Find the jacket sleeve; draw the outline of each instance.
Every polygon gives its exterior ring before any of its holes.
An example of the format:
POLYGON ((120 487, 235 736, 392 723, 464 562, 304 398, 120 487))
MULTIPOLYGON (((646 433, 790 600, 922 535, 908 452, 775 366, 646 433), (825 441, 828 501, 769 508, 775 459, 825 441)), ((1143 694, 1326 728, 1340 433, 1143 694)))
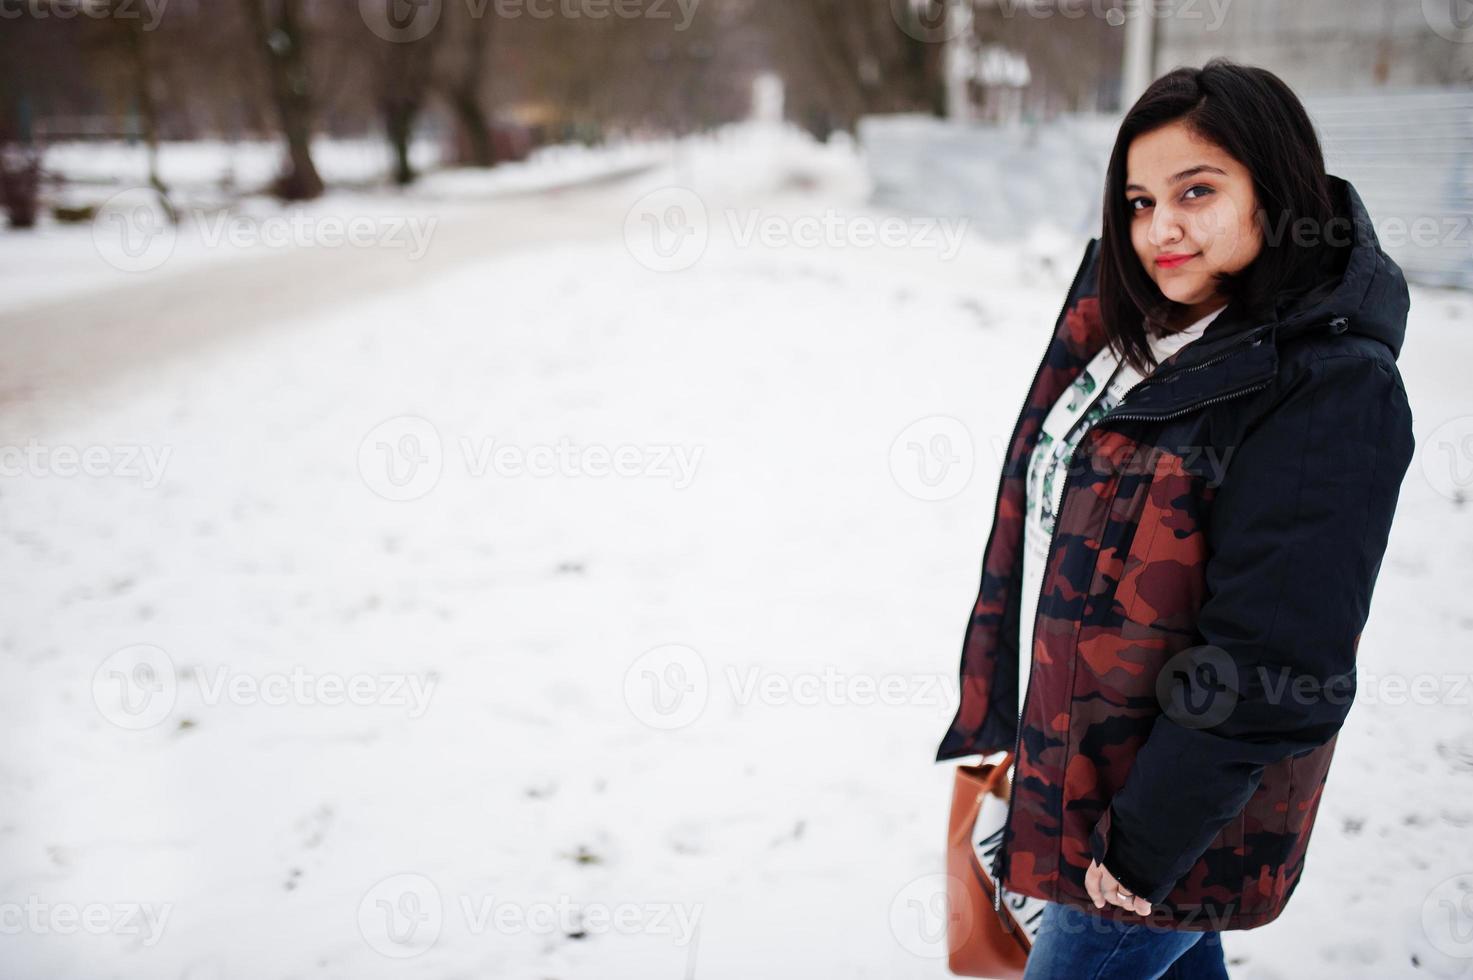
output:
POLYGON ((1316 359, 1241 440, 1213 500, 1207 523, 1206 597, 1198 615, 1199 647, 1173 657, 1158 693, 1186 687, 1187 697, 1167 697, 1123 784, 1091 833, 1091 855, 1127 888, 1153 904, 1160 903, 1255 792, 1265 766, 1328 743, 1346 719, 1355 691, 1355 658, 1400 490, 1414 450, 1410 407, 1398 373, 1384 362, 1355 353, 1316 359))

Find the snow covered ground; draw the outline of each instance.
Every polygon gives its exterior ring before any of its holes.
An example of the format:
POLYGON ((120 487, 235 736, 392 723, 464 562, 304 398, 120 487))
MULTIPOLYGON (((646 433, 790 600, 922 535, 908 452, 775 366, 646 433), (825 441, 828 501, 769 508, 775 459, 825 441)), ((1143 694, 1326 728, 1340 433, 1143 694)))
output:
POLYGON ((486 169, 442 168, 435 144, 423 140, 413 145, 412 160, 425 174, 406 191, 384 188, 390 163, 383 140, 319 140, 314 144, 314 158, 333 191, 314 202, 285 205, 261 193, 281 166, 279 146, 254 142, 163 143, 158 166, 180 220, 171 225, 148 183, 147 157, 143 146, 116 142, 62 143, 47 148, 43 169, 58 180, 47 185, 48 204, 99 209, 94 221, 60 222, 46 208, 36 229, 25 234, 0 234, 0 312, 28 307, 53 298, 134 285, 155 273, 197 272, 214 265, 272 256, 299 247, 399 250, 414 262, 429 248, 446 202, 466 205, 639 171, 671 158, 671 143, 613 142, 604 146, 558 145, 539 148, 527 160, 486 169))
MULTIPOLYGON (((944 978, 941 858, 953 767, 930 762, 954 709, 957 660, 990 516, 1000 452, 1087 236, 1043 219, 1022 240, 990 241, 953 213, 907 214, 869 204, 874 182, 850 145, 816 146, 793 132, 743 126, 677 147, 668 168, 578 190, 425 206, 439 221, 422 257, 390 247, 249 243, 203 267, 171 260, 84 295, 60 280, 0 314, 5 616, 0 664, 0 923, 6 977, 171 978, 944 978)), ((1420 442, 1361 649, 1361 696, 1342 735, 1302 885, 1277 923, 1224 938, 1235 979, 1473 977, 1473 687, 1468 682, 1472 411, 1465 384, 1473 303, 1465 294, 1417 289, 1403 364, 1420 442)), ((6 294, 60 256, 96 264, 88 239, 42 257, 1 236, 6 294)), ((372 214, 334 194, 321 207, 372 214)))

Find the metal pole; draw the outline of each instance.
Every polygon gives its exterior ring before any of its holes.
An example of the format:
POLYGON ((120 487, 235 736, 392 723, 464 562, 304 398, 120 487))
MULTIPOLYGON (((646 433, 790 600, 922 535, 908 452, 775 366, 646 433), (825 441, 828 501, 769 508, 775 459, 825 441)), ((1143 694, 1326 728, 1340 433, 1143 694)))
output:
POLYGON ((1126 21, 1121 90, 1121 112, 1129 109, 1154 79, 1155 45, 1155 21, 1152 3, 1136 4, 1126 21))
POLYGON ((944 58, 946 117, 953 122, 965 122, 971 118, 970 94, 968 84, 972 68, 971 38, 972 34, 972 13, 969 0, 948 0, 946 14, 946 39, 944 58))

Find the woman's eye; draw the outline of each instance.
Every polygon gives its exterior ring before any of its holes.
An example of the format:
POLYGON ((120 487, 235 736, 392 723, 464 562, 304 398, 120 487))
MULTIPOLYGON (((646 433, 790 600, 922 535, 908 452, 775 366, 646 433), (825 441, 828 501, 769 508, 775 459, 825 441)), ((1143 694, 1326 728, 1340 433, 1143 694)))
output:
MULTIPOLYGON (((1194 200, 1215 194, 1215 189, 1206 185, 1194 185, 1184 192, 1183 196, 1184 200, 1194 200), (1200 194, 1194 192, 1201 192, 1200 194)), ((1128 201, 1128 208, 1133 212, 1139 212, 1151 206, 1151 198, 1140 197, 1128 201)))

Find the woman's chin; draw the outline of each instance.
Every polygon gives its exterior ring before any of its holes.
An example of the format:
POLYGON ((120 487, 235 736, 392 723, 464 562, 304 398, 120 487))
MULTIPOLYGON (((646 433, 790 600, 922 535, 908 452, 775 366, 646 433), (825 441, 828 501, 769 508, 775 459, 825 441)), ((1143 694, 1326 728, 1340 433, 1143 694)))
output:
POLYGON ((1176 303, 1187 306, 1194 305, 1204 300, 1203 290, 1189 287, 1185 284, 1175 283, 1168 281, 1157 284, 1163 295, 1168 299, 1176 303))

